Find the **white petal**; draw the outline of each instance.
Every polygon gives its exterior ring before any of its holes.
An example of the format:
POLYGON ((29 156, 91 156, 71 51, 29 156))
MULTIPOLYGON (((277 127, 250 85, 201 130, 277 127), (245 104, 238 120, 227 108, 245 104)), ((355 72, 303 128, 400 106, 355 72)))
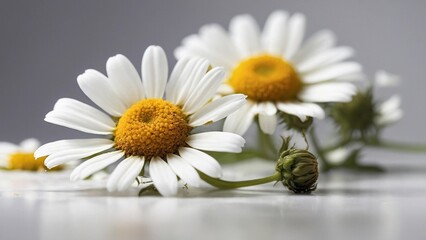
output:
POLYGON ((218 88, 217 93, 223 95, 228 95, 234 93, 234 92, 233 88, 228 84, 224 83, 218 88))
POLYGON ((243 135, 248 129, 252 123, 255 115, 256 113, 256 105, 250 101, 246 101, 248 102, 245 104, 239 109, 233 113, 228 116, 225 121, 223 130, 227 132, 231 132, 236 133, 240 135, 243 135))
POLYGON ((95 124, 90 122, 86 122, 84 119, 80 119, 70 118, 68 114, 64 113, 51 112, 46 115, 46 116, 44 120, 47 122, 66 127, 80 131, 93 134, 104 135, 108 135, 112 134, 112 129, 108 129, 100 128, 95 124))
POLYGON ((312 57, 308 58, 304 61, 303 61, 296 66, 298 72, 304 73, 318 69, 329 65, 335 63, 342 61, 352 56, 354 52, 353 48, 347 47, 336 47, 338 48, 328 49, 330 50, 321 51, 320 53, 312 55, 312 57))
POLYGON ((103 145, 90 145, 71 148, 65 148, 54 152, 48 155, 44 162, 45 166, 49 169, 68 162, 76 160, 79 160, 83 158, 91 156, 95 154, 100 153, 108 149, 112 148, 114 144, 105 144, 103 145))
POLYGON ((9 154, 15 152, 19 150, 19 146, 16 145, 8 142, 0 142, 0 154, 9 154))
POLYGON ((74 169, 70 177, 71 181, 81 180, 84 179, 94 173, 103 169, 113 163, 117 161, 124 156, 124 152, 120 151, 115 151, 113 152, 105 153, 94 157, 88 160, 87 160, 74 169))
POLYGON ((5 168, 7 168, 9 159, 9 156, 7 155, 0 154, 0 167, 5 168))
POLYGON ((294 115, 298 117, 303 121, 305 120, 307 116, 321 119, 324 118, 325 114, 323 109, 318 105, 313 103, 293 102, 279 102, 281 103, 277 103, 277 108, 282 111, 289 114, 294 115))
POLYGON ((393 112, 386 115, 378 115, 375 119, 375 123, 380 126, 388 125, 396 122, 400 120, 403 116, 403 111, 400 109, 398 109, 393 112))
POLYGON ((307 86, 298 94, 298 99, 299 97, 302 101, 309 102, 348 102, 352 100, 352 96, 356 93, 356 88, 354 84, 343 82, 328 82, 330 83, 325 83, 307 86))
POLYGON ((199 82, 195 84, 194 88, 191 91, 189 96, 184 104, 183 109, 188 115, 195 112, 201 107, 206 104, 206 102, 212 98, 216 93, 223 80, 225 75, 223 67, 216 67, 211 70, 207 72, 207 73, 199 82))
POLYGON ((357 72, 357 73, 350 74, 339 77, 335 79, 335 81, 350 82, 361 81, 365 81, 363 80, 367 79, 367 78, 365 74, 361 72, 357 72))
POLYGON ((157 46, 151 46, 146 49, 142 61, 142 77, 144 85, 145 94, 146 98, 163 98, 164 93, 167 81, 168 71, 168 64, 166 55, 164 51, 161 47, 157 46))
POLYGON ((85 94, 88 97, 96 104, 108 113, 113 116, 121 116, 125 112, 127 108, 111 84, 109 79, 101 73, 95 70, 89 69, 82 74, 77 77, 77 81, 81 89, 85 94))
POLYGON ((399 95, 395 95, 393 96, 379 105, 379 112, 383 114, 388 114, 400 108, 401 103, 401 99, 399 95))
POLYGON ((216 51, 210 48, 210 46, 205 43, 198 35, 191 35, 182 40, 183 47, 180 47, 175 50, 175 54, 179 59, 183 57, 201 57, 205 58, 209 60, 213 66, 222 66, 228 69, 232 69, 235 65, 237 61, 232 60, 232 56, 227 56, 230 55, 225 53, 216 51))
POLYGON ((319 52, 327 49, 335 45, 336 39, 334 33, 328 30, 323 30, 318 32, 308 39, 304 45, 302 47, 296 54, 292 59, 292 62, 296 65, 301 62, 313 55, 319 52))
POLYGON ((174 53, 174 55, 177 60, 181 60, 181 59, 194 57, 193 53, 192 53, 184 46, 180 46, 176 48, 173 53, 174 53))
POLYGON ((257 112, 261 114, 268 115, 275 115, 277 111, 277 109, 274 103, 270 102, 260 102, 262 103, 258 103, 257 108, 257 112))
POLYGON ((160 158, 155 157, 151 159, 149 169, 150 176, 155 186, 160 193, 164 196, 171 196, 176 194, 177 192, 178 183, 177 178, 175 174, 172 170, 167 163, 160 158))
MULTIPOLYGON (((225 56, 228 61, 224 62, 226 66, 229 60, 230 63, 236 63, 239 59, 238 53, 235 46, 232 41, 228 34, 220 25, 216 24, 209 24, 200 28, 199 35, 201 39, 204 43, 206 47, 218 54, 225 56)), ((224 64, 216 65, 217 66, 221 66, 224 64)))
POLYGON ((397 95, 395 95, 390 98, 378 106, 378 113, 379 113, 375 120, 376 124, 382 126, 391 124, 396 122, 402 118, 403 116, 403 111, 400 109, 401 101, 400 97, 397 95))
POLYGON ((222 176, 222 172, 220 164, 212 157, 209 155, 205 153, 195 149, 184 147, 183 147, 179 149, 179 153, 182 158, 191 165, 200 171, 210 176, 215 177, 220 177, 222 176))
POLYGON ((252 16, 248 15, 238 15, 233 18, 230 22, 229 30, 232 38, 236 47, 238 48, 239 52, 242 57, 247 57, 254 54, 258 53, 260 50, 260 32, 259 27, 256 21, 252 16))
POLYGON ((63 98, 58 100, 54 107, 53 111, 49 112, 45 117, 45 121, 59 125, 75 129, 81 131, 89 133, 106 135, 111 134, 115 127, 115 123, 109 116, 102 112, 88 105, 73 99, 63 98))
POLYGON ((129 188, 135 181, 137 177, 140 173, 145 163, 143 158, 135 157, 134 156, 135 159, 131 167, 127 170, 125 174, 120 181, 118 185, 118 191, 123 191, 129 188))
POLYGON ((300 47, 303 40, 304 35, 305 31, 305 17, 303 14, 297 13, 290 17, 288 24, 288 30, 286 38, 286 44, 284 50, 283 57, 286 59, 292 59, 292 57, 296 54, 300 47))
POLYGON ((108 191, 112 192, 118 190, 118 186, 120 181, 128 170, 130 170, 134 162, 135 163, 136 162, 134 158, 133 157, 129 157, 120 162, 116 167, 108 179, 107 186, 108 191))
POLYGON ((176 91, 177 87, 182 84, 179 81, 182 75, 184 70, 185 70, 187 65, 192 58, 190 57, 183 57, 178 60, 174 68, 173 69, 168 82, 166 86, 166 88, 165 95, 166 93, 165 99, 173 103, 177 101, 178 91, 176 91))
POLYGON ((400 79, 401 80, 399 76, 391 74, 383 70, 379 70, 381 71, 377 71, 375 75, 375 84, 380 87, 383 87, 396 86, 400 83, 400 79))
POLYGON ((204 59, 200 58, 194 58, 189 60, 182 71, 182 72, 178 78, 177 82, 172 85, 169 85, 167 91, 167 100, 177 105, 182 106, 188 101, 189 97, 193 90, 198 84, 202 78, 207 72, 209 65, 208 61, 204 59))
POLYGON ((341 163, 346 160, 350 153, 350 152, 348 149, 341 147, 326 153, 326 155, 327 159, 332 163, 337 164, 341 163))
POLYGON ((362 68, 360 64, 353 62, 344 62, 342 63, 334 64, 317 70, 309 73, 305 75, 303 75, 302 82, 310 84, 315 83, 323 81, 331 80, 353 74, 358 73, 362 71, 362 68))
POLYGON ((195 127, 210 123, 215 122, 224 118, 228 116, 244 105, 246 102, 246 96, 242 94, 234 94, 219 98, 209 103, 202 108, 190 117, 189 122, 190 125, 195 127))
POLYGON ((86 117, 89 119, 93 119, 97 124, 102 125, 106 127, 115 127, 116 123, 112 120, 110 116, 99 110, 87 104, 81 102, 77 100, 69 98, 60 98, 55 104, 53 110, 55 112, 59 112, 70 113, 71 115, 75 115, 75 117, 86 117))
POLYGON ((283 54, 286 42, 286 35, 287 27, 288 13, 284 11, 279 10, 274 12, 270 14, 265 24, 264 30, 262 36, 262 42, 263 48, 267 50, 271 54, 280 56, 283 54))
POLYGON ((36 150, 34 154, 35 158, 46 156, 59 151, 63 151, 77 149, 94 146, 106 146, 104 147, 111 146, 111 148, 114 144, 115 143, 111 140, 102 138, 99 138, 95 139, 79 139, 63 140, 47 143, 41 146, 36 150))
POLYGON ((273 115, 259 114, 259 124, 262 131, 267 134, 272 134, 274 133, 277 126, 277 118, 275 114, 273 115))
POLYGON ((40 146, 40 142, 36 139, 34 138, 30 138, 25 140, 20 143, 20 151, 25 152, 33 152, 40 146))
POLYGON ((89 152, 91 151, 86 151, 80 152, 68 150, 69 151, 65 151, 51 154, 45 159, 44 164, 48 169, 51 169, 55 167, 72 161, 79 160, 97 153, 100 151, 89 152))
POLYGON ((225 132, 215 132, 206 132, 194 134, 189 136, 186 141, 188 145, 192 147, 197 149, 209 151, 224 152, 235 152, 237 153, 242 151, 242 147, 244 146, 245 142, 244 138, 239 135, 233 133, 225 132))
POLYGON ((194 168, 186 161, 179 156, 173 154, 169 154, 168 156, 167 154, 167 161, 170 167, 176 174, 178 176, 185 182, 192 186, 198 187, 200 184, 201 180, 198 174, 194 168))
POLYGON ((118 191, 123 191, 129 188, 135 180, 140 173, 144 165, 144 158, 134 157, 136 156, 132 156, 125 159, 119 163, 110 176, 107 183, 107 188, 109 192, 118 191))
POLYGON ((111 85, 127 108, 131 106, 143 98, 143 88, 141 80, 139 75, 137 71, 130 61, 124 56, 119 54, 115 56, 108 59, 106 66, 108 76, 111 81, 110 82, 111 85))

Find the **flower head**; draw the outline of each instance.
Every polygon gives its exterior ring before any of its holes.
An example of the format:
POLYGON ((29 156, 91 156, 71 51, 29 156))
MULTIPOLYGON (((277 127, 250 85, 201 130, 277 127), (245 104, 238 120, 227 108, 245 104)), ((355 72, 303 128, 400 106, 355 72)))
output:
POLYGON ((281 173, 283 186, 284 185, 290 190, 296 193, 302 193, 311 192, 316 189, 318 176, 319 175, 317 158, 313 154, 306 150, 300 149, 291 148, 281 153, 279 160, 277 161, 276 170, 281 173))
MULTIPOLYGON (((382 128, 394 123, 402 118, 403 113, 400 107, 401 103, 400 97, 397 94, 385 101, 379 102, 373 98, 373 88, 369 88, 366 90, 359 90, 352 98, 351 102, 342 103, 338 103, 333 106, 330 111, 331 116, 340 129, 341 134, 346 137, 357 135, 366 136, 377 135, 382 128)), ((394 84, 399 77, 387 73, 383 71, 377 71, 375 79, 375 86, 389 86, 389 84, 394 84)))
POLYGON ((377 133, 377 128, 375 125, 375 119, 377 116, 376 108, 376 104, 373 100, 373 96, 372 89, 367 89, 369 90, 363 91, 359 90, 356 95, 353 96, 352 101, 345 103, 337 103, 333 105, 330 111, 330 115, 334 121, 339 127, 339 131, 344 137, 348 137, 354 135, 361 135, 365 136, 368 135, 377 133))
POLYGON ((176 49, 175 54, 178 59, 187 56, 200 56, 209 59, 213 66, 224 66, 226 71, 226 78, 218 93, 224 95, 235 93, 241 93, 248 96, 247 104, 226 118, 223 130, 240 134, 245 133, 255 117, 258 116, 259 124, 263 132, 273 134, 277 125, 277 112, 282 112, 299 117, 303 122, 307 117, 324 118, 324 110, 316 103, 331 102, 347 102, 355 92, 355 86, 345 81, 360 76, 361 66, 357 63, 344 61, 353 55, 352 47, 335 47, 335 36, 329 31, 320 31, 303 44, 303 38, 305 30, 305 16, 298 13, 291 16, 285 11, 276 11, 270 15, 262 32, 253 17, 249 15, 242 15, 234 17, 230 22, 229 33, 220 26, 216 24, 207 25, 201 28, 198 34, 190 35, 182 41, 182 46, 176 49))
POLYGON ((224 76, 223 68, 215 67, 208 71, 210 63, 206 60, 199 58, 186 58, 179 60, 172 72, 168 81, 168 63, 163 49, 157 46, 150 46, 145 52, 142 61, 142 81, 137 71, 126 57, 120 54, 110 58, 106 65, 108 77, 95 70, 88 70, 77 78, 78 83, 83 92, 106 113, 79 101, 65 98, 58 100, 53 110, 47 114, 45 120, 51 123, 67 127, 88 133, 104 136, 90 139, 61 140, 44 145, 35 152, 36 157, 50 155, 45 159, 46 166, 50 168, 73 159, 88 159, 72 171, 71 180, 80 180, 118 161, 119 163, 107 181, 107 189, 111 191, 127 189, 142 172, 148 172, 155 186, 163 196, 176 194, 178 178, 190 185, 198 186, 200 181, 196 169, 210 176, 217 177, 221 176, 221 168, 216 160, 202 151, 240 152, 245 142, 243 138, 236 134, 224 132, 207 132, 195 133, 191 130, 226 117, 244 104, 246 97, 240 93, 212 100, 224 76))
MULTIPOLYGON (((32 138, 30 138, 23 141, 18 145, 12 143, 6 142, 0 142, 0 166, 6 169, 11 170, 18 170, 35 171, 46 170, 44 166, 44 161, 46 157, 34 158, 34 152, 40 145, 39 140, 32 138)), ((59 166, 52 170, 59 170, 62 168, 59 166)))

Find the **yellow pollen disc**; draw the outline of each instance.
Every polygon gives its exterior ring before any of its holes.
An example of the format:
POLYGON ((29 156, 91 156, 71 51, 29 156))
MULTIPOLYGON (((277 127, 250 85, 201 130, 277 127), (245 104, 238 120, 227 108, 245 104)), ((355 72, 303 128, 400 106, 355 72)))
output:
MULTIPOLYGON (((32 171, 43 170, 47 170, 44 166, 44 161, 47 157, 43 157, 36 159, 35 160, 33 153, 18 153, 10 154, 7 168, 11 170, 23 170, 32 171)), ((59 166, 49 170, 61 170, 62 168, 63 167, 59 166)))
POLYGON ((135 104, 127 110, 119 120, 116 128, 114 141, 117 149, 123 150, 127 156, 139 156, 152 157, 156 156, 163 157, 170 153, 176 153, 178 148, 185 145, 185 141, 191 130, 186 117, 181 108, 163 99, 145 99, 135 104))
POLYGON ((246 94, 251 99, 257 101, 284 101, 296 99, 297 95, 302 88, 302 83, 297 73, 292 66, 292 65, 281 58, 269 55, 262 55, 250 58, 243 61, 236 67, 232 73, 228 83, 232 86, 235 92, 246 94))

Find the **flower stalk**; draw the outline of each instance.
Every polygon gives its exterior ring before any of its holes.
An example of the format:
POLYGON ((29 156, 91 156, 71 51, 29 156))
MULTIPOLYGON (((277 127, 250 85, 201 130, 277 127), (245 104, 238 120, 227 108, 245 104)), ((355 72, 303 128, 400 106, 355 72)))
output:
POLYGON ((293 147, 289 148, 290 138, 285 138, 283 142, 280 156, 277 161, 275 172, 271 175, 263 178, 241 181, 229 181, 209 176, 200 171, 198 173, 202 180, 215 187, 223 189, 231 189, 259 185, 269 183, 274 181, 278 182, 279 180, 287 188, 295 193, 308 193, 313 191, 316 189, 318 176, 318 163, 316 157, 306 149, 297 149, 293 147))
POLYGON ((232 189, 246 187, 254 186, 268 183, 276 181, 276 182, 281 180, 281 175, 279 172, 275 172, 275 173, 267 177, 249 180, 241 181, 229 181, 217 178, 214 178, 207 175, 199 171, 198 172, 199 176, 200 174, 201 179, 208 183, 209 184, 217 188, 224 189, 232 189))

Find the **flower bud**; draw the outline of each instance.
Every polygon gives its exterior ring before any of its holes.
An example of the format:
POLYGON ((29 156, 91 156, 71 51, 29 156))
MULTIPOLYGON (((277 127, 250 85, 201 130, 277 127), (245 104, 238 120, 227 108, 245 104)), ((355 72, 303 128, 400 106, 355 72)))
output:
POLYGON ((330 115, 339 129, 340 134, 344 137, 350 137, 355 134, 363 136, 374 135, 377 131, 377 127, 375 124, 375 119, 377 116, 376 106, 373 97, 373 93, 371 88, 366 91, 359 91, 353 96, 351 102, 339 103, 334 104, 330 110, 330 115))
POLYGON ((292 148, 282 152, 282 153, 278 161, 277 160, 276 171, 281 172, 281 180, 284 186, 295 193, 308 193, 313 191, 316 189, 318 176, 319 175, 317 158, 313 154, 306 150, 296 149, 292 148))

